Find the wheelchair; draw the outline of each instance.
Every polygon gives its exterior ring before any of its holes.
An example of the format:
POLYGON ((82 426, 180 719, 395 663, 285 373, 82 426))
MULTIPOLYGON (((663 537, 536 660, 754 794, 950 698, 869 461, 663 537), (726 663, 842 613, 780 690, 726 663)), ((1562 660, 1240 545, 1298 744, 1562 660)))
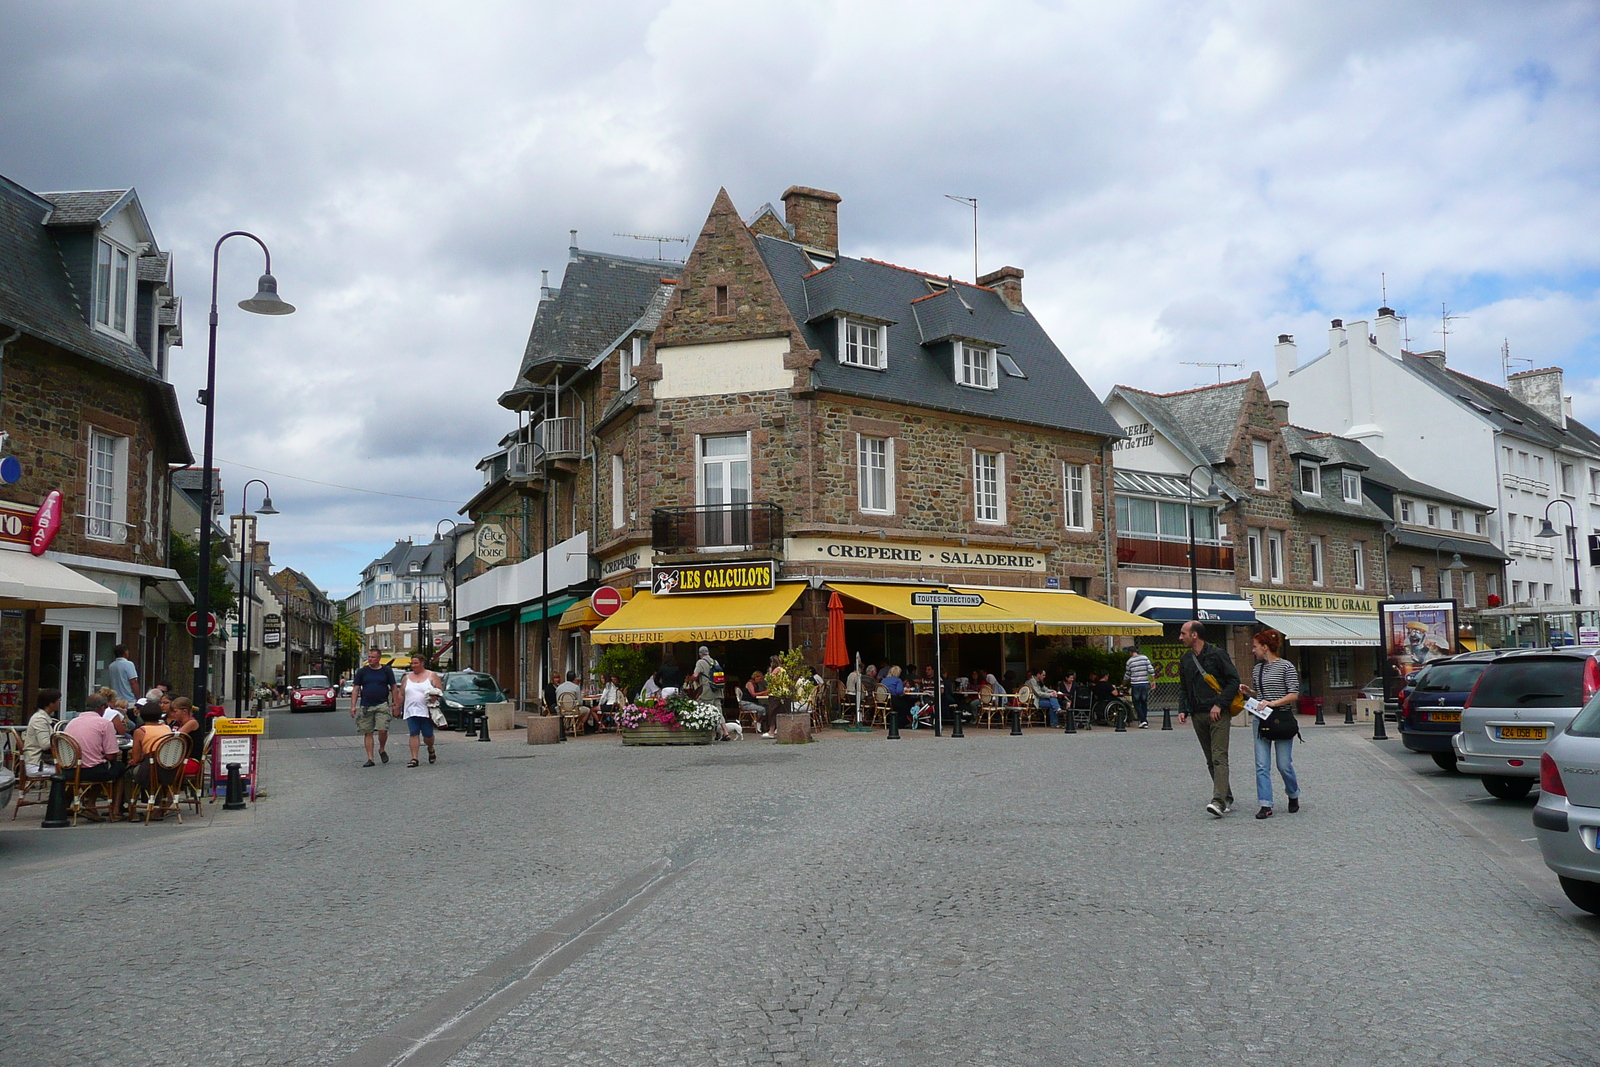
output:
POLYGON ((1119 697, 1113 697, 1095 704, 1093 714, 1095 721, 1103 725, 1110 726, 1122 725, 1124 729, 1137 717, 1131 702, 1119 697))

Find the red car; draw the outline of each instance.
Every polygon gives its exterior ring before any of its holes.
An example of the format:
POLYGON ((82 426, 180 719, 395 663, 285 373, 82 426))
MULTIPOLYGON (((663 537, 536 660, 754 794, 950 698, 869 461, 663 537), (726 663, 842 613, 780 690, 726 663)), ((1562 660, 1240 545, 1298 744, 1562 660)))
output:
POLYGON ((290 712, 331 710, 336 706, 338 691, 327 676, 311 675, 298 677, 296 685, 290 692, 290 712))

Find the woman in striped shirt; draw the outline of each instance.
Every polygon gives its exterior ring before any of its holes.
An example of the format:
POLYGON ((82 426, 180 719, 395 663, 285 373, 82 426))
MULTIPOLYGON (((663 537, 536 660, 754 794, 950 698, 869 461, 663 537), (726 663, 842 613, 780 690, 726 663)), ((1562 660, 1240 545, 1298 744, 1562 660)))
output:
MULTIPOLYGON (((1273 708, 1292 708, 1299 699, 1299 679, 1295 665, 1280 656, 1283 635, 1274 629, 1266 629, 1252 636, 1252 650, 1256 661, 1251 674, 1251 682, 1243 687, 1245 692, 1273 708)), ((1256 819, 1270 818, 1273 813, 1272 761, 1275 748, 1278 769, 1283 779, 1290 813, 1298 812, 1300 791, 1292 760, 1294 737, 1272 739, 1262 736, 1263 721, 1252 716, 1256 775, 1259 807, 1256 819)))

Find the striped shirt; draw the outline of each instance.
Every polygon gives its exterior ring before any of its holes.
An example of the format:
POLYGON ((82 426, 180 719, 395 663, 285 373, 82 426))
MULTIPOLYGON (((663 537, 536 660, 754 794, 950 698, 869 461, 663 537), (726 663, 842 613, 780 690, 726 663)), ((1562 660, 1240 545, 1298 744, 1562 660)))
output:
POLYGON ((1125 681, 1131 685, 1144 685, 1150 683, 1153 675, 1153 665, 1151 660, 1141 652, 1134 652, 1126 663, 1125 672, 1125 681))
POLYGON ((1285 658, 1280 658, 1269 662, 1257 662, 1254 666, 1254 688, 1259 699, 1269 702, 1278 700, 1291 694, 1298 695, 1299 689, 1299 676, 1294 664, 1285 658))

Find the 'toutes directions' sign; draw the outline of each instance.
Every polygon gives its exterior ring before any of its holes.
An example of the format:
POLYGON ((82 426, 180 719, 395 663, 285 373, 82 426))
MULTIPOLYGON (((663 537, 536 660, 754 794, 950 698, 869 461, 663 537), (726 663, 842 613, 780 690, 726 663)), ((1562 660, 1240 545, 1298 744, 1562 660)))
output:
POLYGON ((962 607, 971 608, 984 606, 984 597, 977 593, 932 592, 917 591, 912 593, 911 599, 914 606, 938 607, 962 607))

